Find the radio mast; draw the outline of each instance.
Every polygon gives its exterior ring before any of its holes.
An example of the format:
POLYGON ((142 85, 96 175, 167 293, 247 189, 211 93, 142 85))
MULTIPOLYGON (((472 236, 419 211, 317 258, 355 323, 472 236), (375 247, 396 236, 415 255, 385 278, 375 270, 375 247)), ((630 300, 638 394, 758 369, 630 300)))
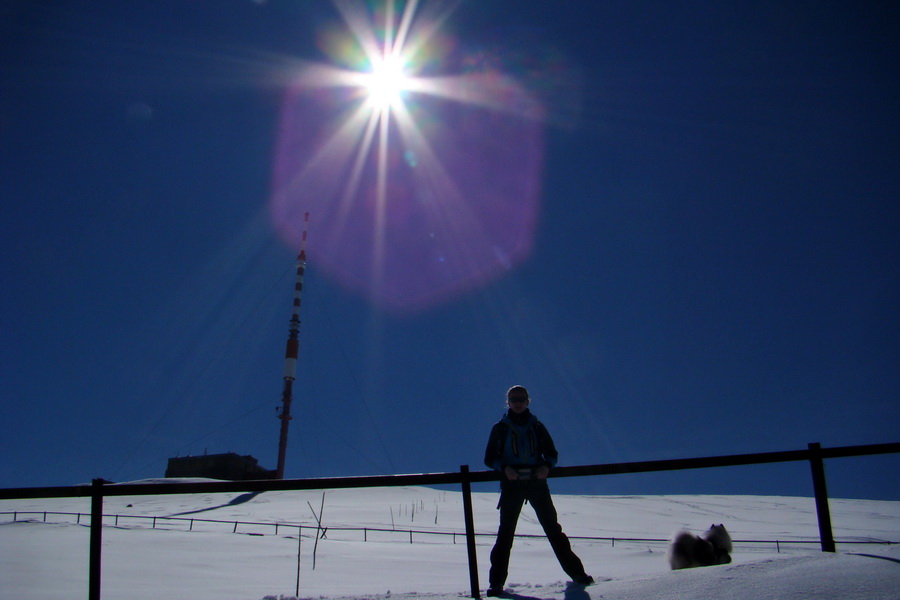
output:
POLYGON ((304 217, 304 224, 301 243, 301 247, 297 260, 297 268, 292 313, 289 330, 289 336, 286 344, 282 405, 278 417, 281 421, 276 479, 284 479, 284 473, 289 422, 292 418, 290 412, 293 393, 293 383, 296 377, 296 372, 298 355, 300 322, 299 315, 304 274, 306 266, 306 254, 305 249, 309 217, 308 211, 304 217))

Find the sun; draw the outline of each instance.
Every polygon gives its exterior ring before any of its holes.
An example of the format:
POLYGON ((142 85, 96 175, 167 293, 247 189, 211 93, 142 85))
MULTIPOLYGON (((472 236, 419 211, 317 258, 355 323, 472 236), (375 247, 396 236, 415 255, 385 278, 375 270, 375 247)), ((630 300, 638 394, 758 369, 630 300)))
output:
POLYGON ((374 110, 383 110, 399 107, 402 101, 402 93, 408 89, 410 80, 405 70, 404 60, 399 56, 389 55, 374 60, 370 72, 364 77, 364 86, 367 92, 368 103, 374 110))

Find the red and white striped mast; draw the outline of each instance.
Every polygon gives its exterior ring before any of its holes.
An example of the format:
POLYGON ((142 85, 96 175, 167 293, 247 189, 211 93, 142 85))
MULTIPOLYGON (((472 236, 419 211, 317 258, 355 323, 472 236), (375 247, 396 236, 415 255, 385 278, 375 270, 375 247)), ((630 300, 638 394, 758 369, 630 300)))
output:
POLYGON ((290 319, 289 335, 286 346, 283 390, 282 397, 282 406, 278 417, 281 421, 277 468, 276 469, 276 479, 284 479, 284 473, 289 422, 292 418, 290 412, 293 389, 293 383, 296 378, 296 370, 298 357, 300 320, 299 316, 304 273, 306 266, 306 254, 305 249, 309 217, 308 211, 304 217, 304 224, 300 252, 297 259, 296 279, 291 320, 290 319))

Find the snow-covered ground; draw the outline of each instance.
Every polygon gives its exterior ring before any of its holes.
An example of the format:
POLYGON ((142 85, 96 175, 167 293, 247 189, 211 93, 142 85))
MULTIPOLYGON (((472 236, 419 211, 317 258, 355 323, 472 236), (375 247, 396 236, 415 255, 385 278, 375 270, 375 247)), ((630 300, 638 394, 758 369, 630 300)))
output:
MULTIPOLYGON (((209 600, 294 598, 300 552, 300 598, 424 598, 455 600, 470 594, 461 493, 420 487, 345 490, 124 497, 106 498, 103 536, 102 597, 106 600, 209 600), (324 503, 322 525, 328 529, 316 544, 316 517, 324 503), (411 543, 409 529, 460 534, 456 536, 413 533, 411 543), (298 540, 296 527, 281 525, 276 535, 273 523, 305 525, 298 540), (180 517, 184 520, 142 519, 135 516, 180 517)), ((814 501, 810 498, 745 496, 554 496, 560 521, 597 584, 585 589, 569 587, 544 538, 519 538, 514 546, 508 588, 513 597, 576 600, 686 599, 747 600, 788 599, 900 599, 900 546, 861 544, 867 541, 900 541, 900 502, 832 499, 830 505, 838 554, 820 553, 814 501), (665 539, 681 527, 700 533, 712 523, 724 523, 736 542, 731 565, 671 572, 666 565, 664 541, 632 541, 628 538, 665 539)), ((65 600, 87 596, 89 516, 43 515, 43 511, 90 514, 88 499, 0 500, 0 512, 35 511, 41 514, 0 514, 0 598, 65 600)), ((477 492, 474 501, 479 573, 482 592, 486 585, 490 549, 498 520, 496 492, 477 492)), ((524 507, 518 533, 541 534, 532 510, 524 507)))

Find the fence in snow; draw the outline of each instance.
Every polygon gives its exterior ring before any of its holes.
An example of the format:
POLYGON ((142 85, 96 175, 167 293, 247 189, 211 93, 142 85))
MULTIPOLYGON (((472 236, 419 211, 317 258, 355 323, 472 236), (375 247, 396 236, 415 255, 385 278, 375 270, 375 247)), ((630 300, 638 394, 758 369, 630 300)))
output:
MULTIPOLYGON (((468 465, 462 465, 459 472, 426 474, 312 479, 125 484, 111 486, 101 479, 95 479, 91 485, 59 487, 0 489, 0 499, 79 497, 91 497, 89 580, 89 600, 100 600, 103 500, 105 496, 131 496, 202 493, 247 492, 458 484, 462 486, 465 532, 472 598, 480 598, 476 553, 476 535, 472 508, 471 483, 497 481, 500 475, 492 471, 470 472, 468 465)), ((805 450, 625 463, 562 467, 553 470, 552 477, 589 476, 679 470, 799 461, 808 461, 810 465, 822 551, 836 552, 836 544, 832 531, 823 459, 894 453, 900 452, 900 443, 824 448, 818 443, 810 443, 805 450)))
MULTIPOLYGON (((466 532, 417 528, 356 526, 322 526, 283 522, 262 522, 165 516, 104 514, 103 526, 125 527, 133 525, 153 529, 171 529, 183 531, 194 531, 194 524, 211 524, 215 529, 203 531, 228 531, 232 533, 256 536, 271 535, 281 535, 286 532, 308 537, 317 536, 326 540, 329 533, 342 532, 358 533, 362 542, 368 542, 371 534, 383 534, 378 536, 378 541, 407 542, 411 544, 425 541, 429 538, 444 538, 448 543, 456 544, 466 539, 466 532), (304 535, 304 529, 310 533, 304 535)), ((53 520, 48 522, 90 523, 90 514, 83 513, 52 511, 2 511, 0 516, 11 516, 13 522, 21 521, 32 522, 36 520, 47 523, 49 517, 65 517, 63 521, 53 520)), ((594 536, 570 535, 569 539, 593 542, 606 542, 615 547, 616 543, 627 543, 667 544, 670 540, 666 538, 657 538, 594 536)), ((778 553, 783 546, 795 545, 799 546, 820 544, 820 539, 732 539, 735 544, 773 545, 778 553)), ((900 545, 900 540, 845 539, 834 541, 837 545, 900 545)), ((475 532, 476 537, 495 538, 496 532, 475 532)), ((542 538, 543 534, 527 534, 517 533, 516 538, 542 538)))

